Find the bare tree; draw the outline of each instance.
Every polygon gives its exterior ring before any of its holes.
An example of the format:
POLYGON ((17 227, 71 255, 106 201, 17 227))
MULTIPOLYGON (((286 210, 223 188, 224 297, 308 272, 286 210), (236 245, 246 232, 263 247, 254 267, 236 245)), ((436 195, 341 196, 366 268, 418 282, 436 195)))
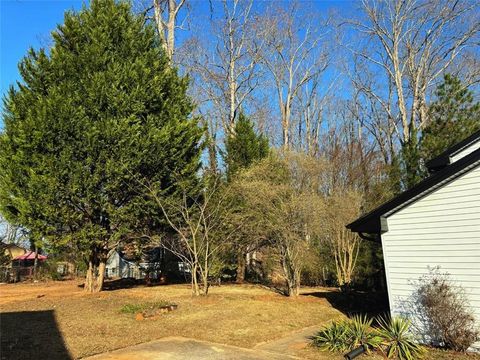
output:
POLYGON ((179 28, 183 28, 183 24, 178 25, 178 18, 179 12, 186 3, 186 0, 137 0, 135 3, 136 7, 142 12, 147 20, 153 20, 163 48, 169 60, 172 61, 175 50, 175 31, 179 28))
POLYGON ((330 81, 330 84, 322 83, 320 74, 315 75, 310 81, 302 86, 298 94, 298 103, 295 109, 296 110, 297 134, 296 144, 299 151, 303 151, 309 155, 314 156, 318 155, 320 148, 320 142, 322 134, 322 126, 324 123, 325 110, 329 102, 333 101, 331 93, 335 87, 336 83, 335 79, 330 81))
POLYGON ((236 226, 230 226, 230 198, 227 192, 221 190, 218 181, 210 187, 205 189, 202 195, 196 198, 191 198, 184 193, 181 197, 175 200, 166 201, 151 188, 149 192, 160 208, 167 222, 174 231, 177 236, 163 236, 162 245, 185 262, 191 271, 192 292, 195 296, 208 294, 210 277, 214 262, 221 249, 227 245, 237 230, 236 226))
POLYGON ((393 82, 389 77, 386 81, 381 77, 376 76, 376 69, 372 69, 360 57, 354 57, 352 69, 345 69, 353 86, 352 96, 350 106, 350 116, 358 123, 358 132, 360 137, 366 132, 367 137, 374 139, 378 148, 382 155, 385 164, 391 164, 396 153, 397 130, 398 130, 395 112, 395 104, 393 98, 393 82), (383 89, 384 98, 379 97, 373 89, 383 89))
POLYGON ((359 251, 360 240, 357 234, 351 232, 345 228, 345 224, 359 215, 360 209, 360 195, 353 192, 348 192, 340 191, 328 197, 327 202, 327 210, 324 219, 324 237, 334 259, 335 265, 335 272, 338 284, 342 288, 351 285, 353 278, 356 263, 359 251))
POLYGON ((154 13, 154 17, 158 33, 162 42, 162 45, 169 59, 172 60, 175 48, 175 31, 178 26, 176 24, 178 13, 187 0, 153 0, 154 13))
MULTIPOLYGON (((328 32, 329 20, 312 19, 299 11, 299 4, 295 2, 290 4, 285 8, 276 6, 271 8, 267 13, 258 19, 256 27, 258 41, 262 43, 260 55, 261 61, 271 76, 279 107, 282 131, 282 143, 284 148, 290 148, 292 141, 291 131, 292 123, 292 109, 303 86, 312 83, 323 72, 329 67, 329 57, 327 51, 321 51, 321 41, 328 32)), ((310 88, 314 87, 313 83, 310 88)))
POLYGON ((379 139, 382 134, 390 134, 393 129, 396 138, 403 144, 409 141, 417 129, 422 129, 428 121, 427 110, 428 100, 432 87, 445 71, 454 65, 463 53, 474 46, 478 46, 478 38, 480 27, 478 2, 451 0, 362 0, 365 19, 358 21, 351 21, 358 33, 364 36, 366 42, 364 47, 359 47, 357 42, 349 46, 358 63, 363 61, 364 69, 372 68, 379 80, 379 87, 371 81, 370 75, 371 71, 357 72, 354 86, 365 95, 369 102, 378 104, 388 119, 388 125, 376 134, 379 139))
POLYGON ((235 122, 240 108, 248 101, 249 97, 258 85, 259 71, 257 54, 258 50, 252 40, 252 10, 253 0, 222 0, 221 16, 210 20, 210 29, 214 40, 213 45, 211 38, 206 41, 198 37, 190 39, 183 50, 184 54, 182 63, 194 78, 194 85, 202 89, 202 97, 197 100, 201 105, 214 106, 216 114, 221 120, 225 134, 229 135, 233 134, 235 122))

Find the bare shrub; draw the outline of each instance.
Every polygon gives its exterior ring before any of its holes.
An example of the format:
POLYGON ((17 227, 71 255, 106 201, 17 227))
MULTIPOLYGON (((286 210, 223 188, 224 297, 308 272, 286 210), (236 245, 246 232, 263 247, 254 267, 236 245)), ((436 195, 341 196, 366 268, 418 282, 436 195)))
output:
POLYGON ((418 303, 427 321, 427 329, 429 337, 434 341, 438 341, 447 348, 459 351, 465 351, 475 342, 480 339, 480 333, 475 323, 475 319, 470 310, 464 289, 458 286, 453 286, 448 273, 440 273, 439 269, 435 268, 428 274, 419 279, 417 294, 418 303))

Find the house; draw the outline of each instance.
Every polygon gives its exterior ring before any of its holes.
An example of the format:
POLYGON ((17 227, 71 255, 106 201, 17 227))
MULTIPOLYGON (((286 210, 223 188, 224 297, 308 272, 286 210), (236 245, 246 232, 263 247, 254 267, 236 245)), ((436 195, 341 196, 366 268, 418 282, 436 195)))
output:
POLYGON ((165 276, 170 281, 184 281, 189 278, 189 270, 185 263, 176 256, 162 247, 154 247, 147 250, 139 257, 132 254, 126 249, 114 251, 107 260, 105 277, 110 278, 123 278, 146 279, 147 277, 151 280, 159 280, 161 276, 165 276))
POLYGON ((35 258, 39 262, 44 262, 47 258, 47 256, 43 255, 37 253, 32 251, 29 251, 21 255, 17 256, 12 259, 12 267, 33 267, 35 262, 35 258))
POLYGON ((145 278, 145 273, 142 269, 140 264, 131 259, 126 258, 122 252, 118 251, 114 251, 107 260, 106 267, 106 272, 105 276, 108 278, 128 278, 141 279, 145 278))
MULTIPOLYGON (((358 233, 363 239, 381 241, 383 251, 390 310, 392 315, 409 317, 423 339, 427 340, 425 328, 412 300, 415 289, 415 281, 429 273, 429 269, 438 267, 442 273, 448 273, 452 281, 464 289, 472 311, 480 326, 480 131, 426 163, 431 175, 423 181, 348 225, 349 230, 358 233)), ((475 347, 480 347, 478 342, 475 347)))
POLYGON ((39 254, 38 255, 34 252, 14 244, 7 244, 0 241, 0 249, 3 253, 2 263, 0 267, 0 282, 15 282, 23 280, 32 276, 34 271, 35 258, 37 258, 39 264, 43 263, 47 258, 46 256, 39 254))
POLYGON ((4 255, 10 259, 10 260, 22 255, 24 255, 27 251, 26 249, 17 245, 10 243, 8 243, 0 242, 0 247, 1 251, 3 251, 4 255))
POLYGON ((59 275, 63 277, 72 276, 76 275, 76 267, 74 263, 69 261, 57 261, 56 263, 58 276, 59 275))

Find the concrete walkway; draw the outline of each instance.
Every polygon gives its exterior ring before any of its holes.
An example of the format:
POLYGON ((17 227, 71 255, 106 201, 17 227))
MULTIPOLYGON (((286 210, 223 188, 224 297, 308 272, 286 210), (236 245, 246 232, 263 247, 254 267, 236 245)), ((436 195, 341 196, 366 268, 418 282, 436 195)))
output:
POLYGON ((279 351, 272 352, 261 349, 247 349, 231 346, 201 341, 180 337, 168 337, 159 340, 141 344, 85 358, 89 360, 167 360, 171 359, 180 360, 278 360, 289 360, 298 358, 287 354, 283 354, 279 351))
POLYGON ((311 341, 310 338, 317 333, 322 326, 320 325, 317 325, 305 328, 279 339, 264 343, 257 344, 254 348, 259 350, 279 353, 287 355, 294 356, 298 350, 303 349, 307 347, 311 341))

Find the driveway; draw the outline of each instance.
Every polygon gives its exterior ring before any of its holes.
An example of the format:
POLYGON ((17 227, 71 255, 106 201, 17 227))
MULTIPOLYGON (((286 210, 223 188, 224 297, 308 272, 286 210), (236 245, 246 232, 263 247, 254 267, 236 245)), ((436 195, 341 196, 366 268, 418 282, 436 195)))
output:
POLYGON ((269 351, 258 349, 247 349, 231 346, 201 341, 180 337, 168 337, 159 340, 141 344, 89 357, 83 359, 92 360, 167 360, 171 359, 180 360, 261 360, 289 360, 298 358, 290 355, 274 353, 269 351))

